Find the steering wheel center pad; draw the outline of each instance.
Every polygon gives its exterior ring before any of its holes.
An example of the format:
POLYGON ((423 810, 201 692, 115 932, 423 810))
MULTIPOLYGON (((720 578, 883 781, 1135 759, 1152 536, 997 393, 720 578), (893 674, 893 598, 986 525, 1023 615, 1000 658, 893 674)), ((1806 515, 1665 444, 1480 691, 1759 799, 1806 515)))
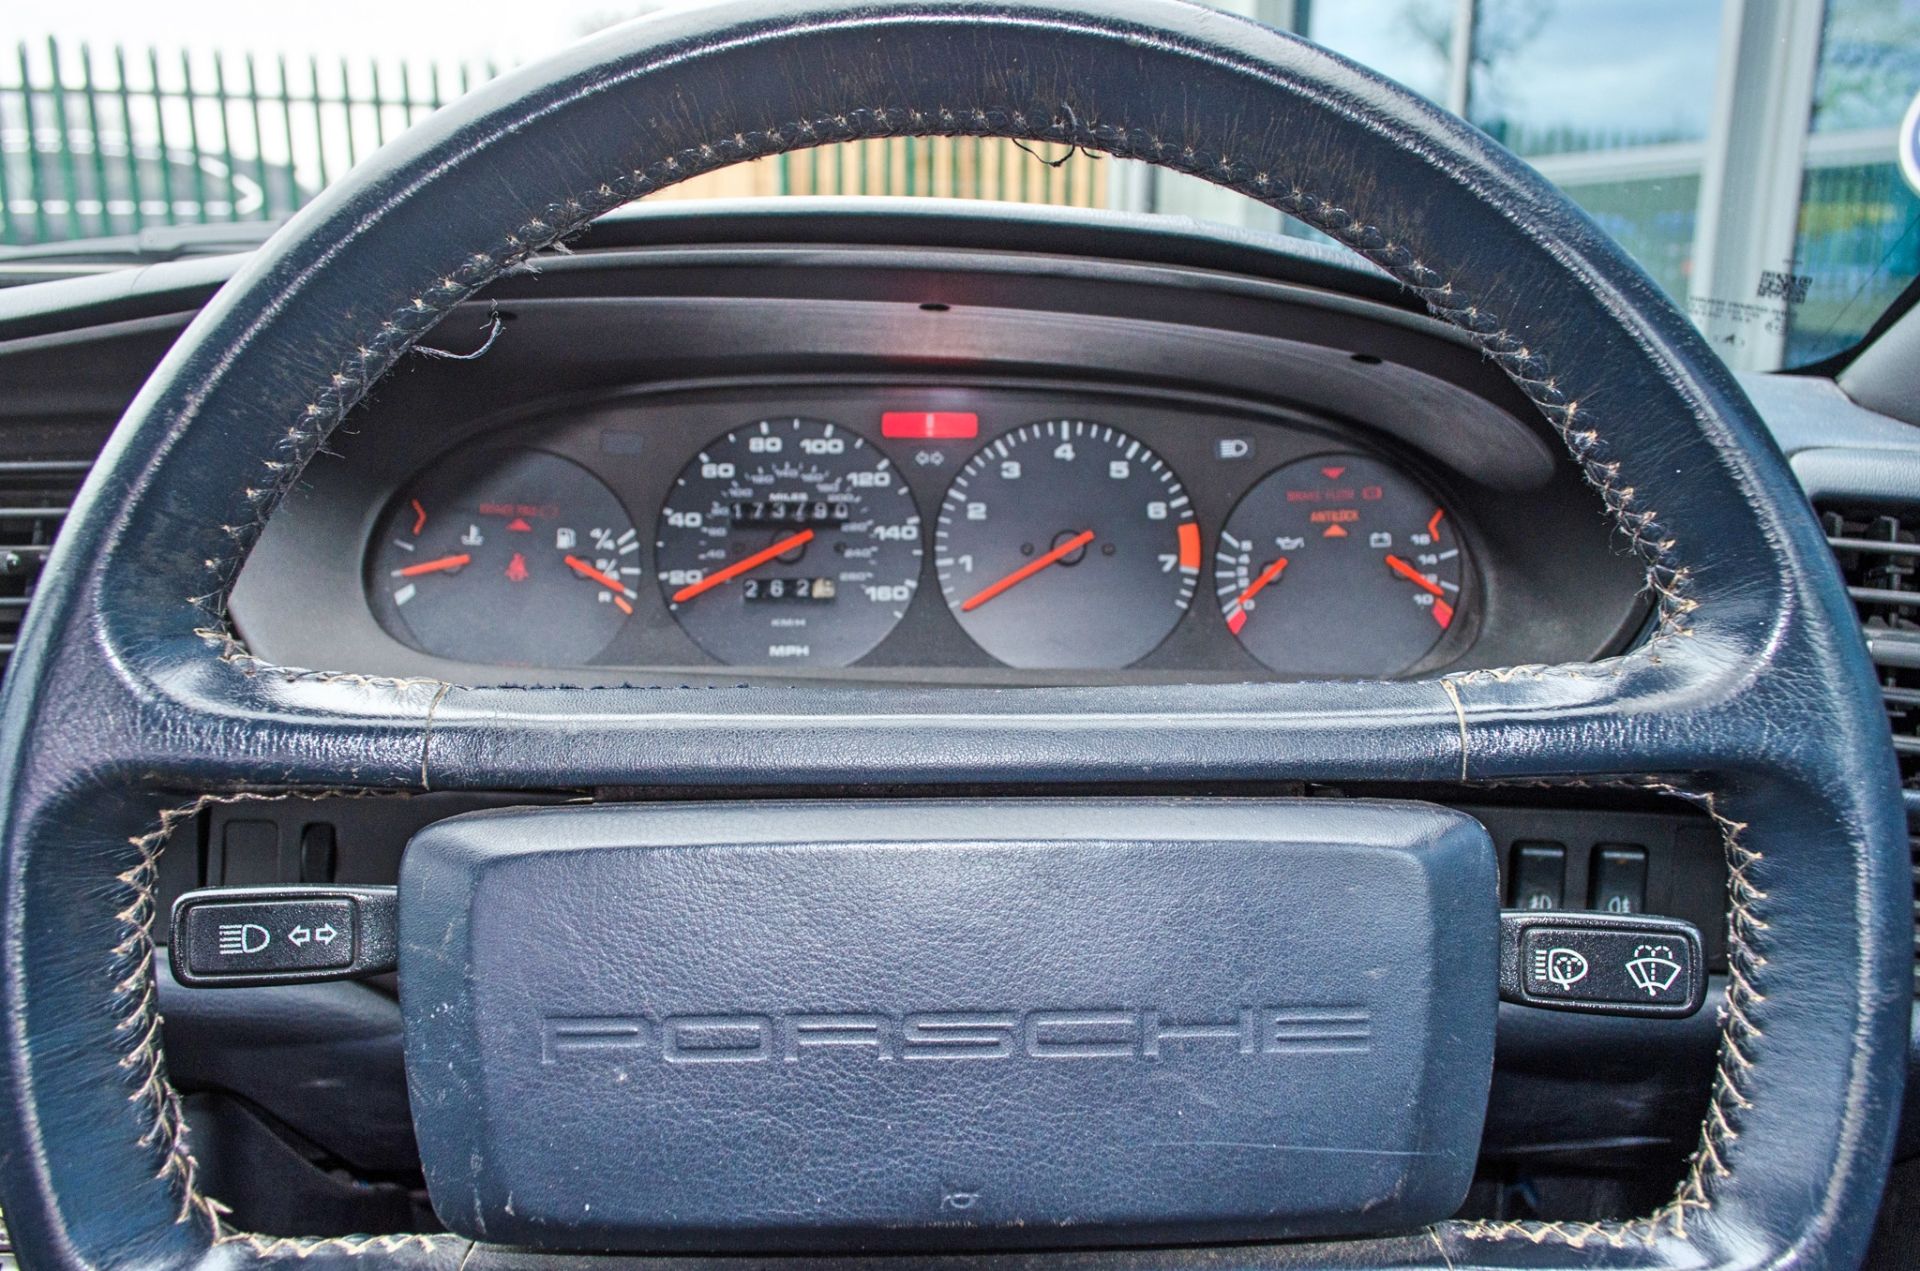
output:
MULTIPOLYGON (((1911 888, 1887 729, 1850 605, 1809 508, 1733 380, 1659 290, 1554 189, 1468 126, 1334 55, 1237 18, 1170 0, 1031 4, 912 0, 857 8, 759 2, 656 16, 499 80, 430 119, 327 192, 266 246, 188 329, 131 409, 75 506, 23 633, 0 711, 4 1036, 3 1200, 16 1243, 35 1266, 386 1256, 452 1264, 468 1252, 458 1239, 287 1242, 228 1231, 196 1188, 159 1052, 150 983, 153 858, 193 795, 300 789, 565 788, 681 783, 767 785, 1137 780, 1624 781, 1706 801, 1727 836, 1733 881, 1729 1015, 1721 1073, 1692 1173, 1660 1213, 1613 1224, 1441 1224, 1419 1238, 1342 1245, 1343 1264, 1666 1265, 1850 1262, 1863 1249, 1891 1145, 1907 1041, 1911 888), (1067 142, 1177 168, 1272 203, 1366 254, 1472 335, 1554 422, 1647 571, 1661 620, 1649 645, 1605 664, 1476 674, 1440 682, 989 690, 472 689, 267 666, 248 656, 223 618, 227 588, 266 515, 356 400, 450 307, 608 208, 727 163, 834 141, 942 133, 1067 142)), ((1320 1246, 1249 1249, 1248 1261, 1323 1261, 1320 1246)))

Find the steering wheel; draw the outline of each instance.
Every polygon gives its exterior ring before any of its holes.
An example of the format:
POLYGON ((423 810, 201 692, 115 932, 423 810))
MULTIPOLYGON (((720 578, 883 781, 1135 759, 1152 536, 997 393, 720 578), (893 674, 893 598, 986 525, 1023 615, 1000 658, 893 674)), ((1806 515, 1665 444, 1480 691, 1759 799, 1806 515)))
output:
POLYGON ((172 832, 208 802, 338 790, 567 789, 632 783, 772 786, 1116 781, 1148 769, 1165 778, 1637 785, 1703 804, 1723 832, 1731 879, 1730 966, 1718 1076, 1690 1170, 1659 1211, 1621 1222, 1455 1222, 1369 1241, 1249 1247, 1243 1263, 1461 1267, 1842 1265, 1862 1256, 1890 1156, 1909 1039, 1909 872, 1886 724, 1848 600, 1807 505, 1739 387, 1657 287, 1561 195, 1476 130, 1353 64, 1290 36, 1176 0, 894 0, 862 6, 756 0, 634 23, 493 83, 425 122, 328 191, 262 249, 191 325, 137 398, 78 499, 14 658, 1 722, 5 1026, 0 1192, 20 1257, 30 1266, 242 1265, 377 1255, 401 1264, 459 1266, 474 1247, 453 1235, 294 1241, 233 1231, 199 1188, 164 1065, 153 982, 156 861, 172 832), (1189 173, 1286 211, 1388 270, 1509 374, 1558 430, 1646 571, 1659 626, 1634 652, 1596 664, 1514 668, 1421 682, 1054 688, 615 690, 474 688, 270 666, 249 655, 224 617, 228 589, 261 524, 356 400, 453 306, 611 208, 721 165, 827 143, 907 135, 995 136, 1076 145, 1189 173))

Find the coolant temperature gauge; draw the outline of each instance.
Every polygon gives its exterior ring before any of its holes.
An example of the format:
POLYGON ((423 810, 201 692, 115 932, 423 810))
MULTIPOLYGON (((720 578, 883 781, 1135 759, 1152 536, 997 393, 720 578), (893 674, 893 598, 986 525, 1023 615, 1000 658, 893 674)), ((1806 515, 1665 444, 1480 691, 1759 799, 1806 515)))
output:
POLYGON ((471 662, 540 665, 586 664, 604 650, 633 612, 642 567, 640 538, 612 490, 581 466, 545 452, 521 449, 445 459, 412 482, 388 511, 370 551, 367 584, 376 609, 386 624, 425 652, 471 662))
POLYGON ((1306 676, 1386 676, 1408 670, 1429 654, 1462 618, 1467 563, 1445 508, 1411 479, 1376 459, 1356 454, 1327 454, 1289 464, 1264 478, 1243 496, 1224 526, 1216 558, 1216 591, 1226 625, 1255 658, 1278 671, 1306 676))

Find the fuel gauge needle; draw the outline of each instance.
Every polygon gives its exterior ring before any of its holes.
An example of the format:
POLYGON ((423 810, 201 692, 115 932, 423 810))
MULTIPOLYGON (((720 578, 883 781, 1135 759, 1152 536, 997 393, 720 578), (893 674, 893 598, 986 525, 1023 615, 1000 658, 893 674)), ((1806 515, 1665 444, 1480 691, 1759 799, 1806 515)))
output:
POLYGON ((1025 565, 986 587, 962 603, 961 612, 970 612, 1011 588, 1091 543, 1095 536, 1092 530, 1081 532, 1025 565))
POLYGON ((471 554, 456 554, 421 562, 391 571, 394 577, 413 577, 432 573, 450 571, 465 566, 471 562, 471 554))
POLYGON ((625 613, 631 615, 633 611, 626 598, 632 594, 620 581, 596 568, 591 564, 573 555, 563 556, 563 562, 582 576, 606 588, 613 593, 613 603, 625 613))
POLYGON ((815 536, 813 529, 805 529, 775 543, 769 547, 744 558, 676 591, 672 597, 673 604, 683 603, 812 541, 815 536))
POLYGON ((1432 611, 1435 622, 1443 628, 1449 627, 1455 612, 1445 597, 1445 592, 1440 586, 1419 572, 1415 567, 1396 555, 1388 554, 1384 559, 1390 569, 1434 597, 1432 611))
POLYGON ((1233 613, 1228 620, 1229 629, 1237 635, 1247 621, 1246 605, 1260 592, 1280 577, 1289 564, 1289 558, 1281 557, 1264 569, 1239 595, 1234 603, 1233 613))

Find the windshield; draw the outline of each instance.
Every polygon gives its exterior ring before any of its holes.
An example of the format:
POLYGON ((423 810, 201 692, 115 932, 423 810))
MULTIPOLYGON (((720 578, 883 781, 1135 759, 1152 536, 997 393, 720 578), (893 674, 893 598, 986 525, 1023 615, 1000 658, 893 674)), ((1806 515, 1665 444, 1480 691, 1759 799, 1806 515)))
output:
MULTIPOLYGON (((1538 167, 1614 235, 1737 367, 1764 370, 1813 362, 1853 345, 1920 269, 1920 201, 1897 166, 1900 120, 1920 88, 1920 0, 1218 0, 1218 6, 1309 35, 1465 116, 1538 167)), ((591 0, 545 0, 536 23, 504 0, 336 0, 324 6, 214 0, 173 6, 145 0, 84 0, 68 5, 10 5, 0 27, 14 56, 0 59, 0 246, 40 245, 128 234, 154 227, 279 221, 409 123, 504 69, 654 6, 591 0)), ((1275 211, 1177 174, 1052 148, 973 140, 895 140, 840 146, 749 164, 690 181, 655 198, 852 194, 1000 200, 1162 212, 1312 237, 1275 211)))

